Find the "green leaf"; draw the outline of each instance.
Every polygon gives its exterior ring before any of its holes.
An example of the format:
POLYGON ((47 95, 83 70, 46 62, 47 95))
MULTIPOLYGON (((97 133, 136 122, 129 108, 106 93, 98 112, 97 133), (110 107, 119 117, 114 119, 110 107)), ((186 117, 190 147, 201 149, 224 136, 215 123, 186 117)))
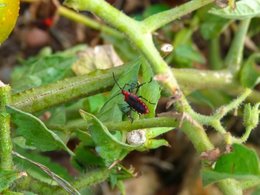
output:
POLYGON ((38 195, 32 192, 27 191, 23 191, 23 195, 38 195))
POLYGON ((192 67, 193 63, 195 62, 203 64, 205 63, 205 59, 201 53, 190 44, 184 44, 186 45, 181 45, 174 50, 174 54, 175 60, 176 60, 178 64, 183 65, 188 67, 192 67))
POLYGON ((29 113, 27 113, 10 106, 8 106, 7 109, 10 114, 11 114, 12 118, 12 122, 14 122, 15 123, 17 127, 16 131, 18 136, 23 136, 26 140, 26 144, 30 146, 33 146, 42 151, 50 151, 59 149, 63 149, 67 151, 70 155, 74 155, 73 153, 59 137, 52 131, 47 128, 43 122, 36 117, 29 113))
POLYGON ((208 40, 211 39, 218 37, 220 34, 229 23, 230 20, 225 19, 221 17, 210 14, 206 14, 205 20, 201 23, 200 27, 200 31, 204 39, 208 40))
POLYGON ((248 31, 248 36, 251 37, 258 35, 259 32, 260 34, 260 19, 258 18, 254 18, 250 21, 250 25, 248 31))
POLYGON ((124 61, 130 61, 136 59, 136 55, 137 57, 139 55, 137 51, 130 45, 128 41, 125 41, 125 38, 120 38, 110 35, 103 33, 101 35, 103 39, 107 42, 111 43, 115 49, 116 51, 123 60, 124 61))
POLYGON ((72 162, 74 166, 75 167, 82 171, 86 171, 90 167, 104 166, 103 160, 98 156, 97 155, 97 154, 93 152, 92 148, 90 148, 83 144, 79 144, 76 149, 75 151, 75 155, 72 160, 72 162))
MULTIPOLYGON (((46 156, 44 156, 35 152, 24 150, 22 148, 16 147, 16 151, 17 151, 23 156, 30 160, 40 164, 44 165, 49 168, 52 172, 58 175, 62 178, 69 180, 72 177, 68 174, 68 170, 58 164, 54 162, 52 162, 50 158, 46 156)), ((48 184, 57 185, 57 183, 53 181, 53 178, 52 178, 48 175, 41 169, 37 166, 26 160, 19 158, 16 156, 14 156, 14 161, 17 168, 21 170, 26 171, 29 175, 38 180, 48 184)))
POLYGON ((132 168, 128 169, 123 166, 119 164, 117 168, 112 169, 111 173, 110 171, 109 179, 112 187, 113 189, 116 185, 117 187, 118 181, 119 183, 123 180, 124 180, 135 177, 136 175, 136 173, 134 169, 132 168), (118 171, 119 170, 121 171, 118 171))
POLYGON ((143 115, 143 117, 148 118, 154 117, 155 115, 155 111, 160 97, 161 89, 160 91, 160 86, 157 82, 153 80, 151 82, 151 80, 154 76, 153 72, 150 65, 148 64, 146 60, 143 59, 142 61, 141 69, 143 77, 143 81, 141 82, 146 83, 140 89, 138 93, 138 95, 143 97, 144 99, 141 98, 141 99, 147 106, 149 110, 149 113, 145 115, 143 115), (146 98, 149 102, 145 101, 146 98))
POLYGON ((203 186, 208 186, 206 185, 212 184, 225 179, 235 179, 241 181, 254 182, 260 182, 260 176, 256 175, 252 175, 248 174, 249 175, 241 174, 237 174, 223 173, 215 171, 204 169, 201 172, 202 179, 203 183, 203 186))
POLYGON ((112 164, 114 162, 118 160, 121 160, 131 151, 138 148, 139 147, 132 146, 120 141, 108 131, 108 129, 103 125, 104 124, 93 115, 82 110, 81 109, 80 113, 82 117, 86 120, 88 125, 89 125, 88 129, 91 136, 96 145, 96 150, 100 156, 104 159, 106 165, 108 166, 112 164))
POLYGON ((231 97, 219 90, 213 89, 204 89, 206 90, 195 91, 190 94, 188 98, 188 100, 192 102, 193 103, 197 104, 200 106, 206 106, 210 108, 213 112, 215 108, 219 107, 224 104, 227 104, 232 100, 231 97))
MULTIPOLYGON (((13 154, 18 162, 20 161, 24 161, 25 162, 20 164, 22 164, 22 166, 27 163, 28 164, 29 162, 29 166, 32 165, 34 165, 30 168, 27 169, 30 169, 26 171, 29 173, 30 171, 31 176, 34 177, 39 180, 45 182, 49 185, 58 185, 68 192, 70 194, 80 194, 77 189, 73 187, 70 183, 63 178, 54 172, 60 171, 59 170, 59 164, 58 166, 56 165, 53 169, 55 170, 52 170, 46 166, 38 162, 34 161, 29 158, 28 158, 25 156, 26 154, 28 157, 28 153, 26 153, 26 151, 24 156, 17 152, 13 152, 13 154), (47 175, 50 177, 48 178, 43 176, 43 174, 47 175), (36 171, 32 171, 35 167, 36 171), (50 179, 51 177, 52 179, 52 180, 50 179)), ((51 162, 47 161, 48 166, 52 167, 51 162)), ((39 157, 38 155, 36 159, 39 160, 39 157)), ((43 160, 41 157, 40 159, 43 160)), ((29 157, 31 157, 30 154, 29 157)), ((36 155, 38 154, 33 154, 36 155)))
POLYGON ((162 4, 158 3, 160 4, 155 4, 148 7, 147 7, 143 13, 143 19, 150 16, 160 12, 165 11, 171 8, 169 6, 165 4, 162 4))
POLYGON ((147 129, 147 133, 146 134, 147 138, 154 138, 162 134, 174 129, 174 127, 154 127, 156 128, 151 128, 147 129))
POLYGON ((177 48, 182 45, 190 45, 192 42, 191 37, 193 32, 192 29, 188 28, 184 28, 180 30, 175 36, 173 43, 174 47, 177 48))
POLYGON ((243 86, 246 87, 252 88, 253 87, 260 82, 260 69, 257 65, 256 67, 256 60, 260 61, 260 54, 258 53, 251 55, 244 63, 240 73, 240 81, 243 86))
POLYGON ((94 143, 92 139, 90 134, 87 132, 80 130, 76 130, 75 132, 76 136, 80 139, 81 143, 84 143, 85 146, 94 146, 94 143))
MULTIPOLYGON (((122 95, 119 87, 115 84, 115 85, 112 90, 107 102, 105 103, 100 111, 97 115, 98 118, 103 122, 110 122, 112 121, 117 122, 122 121, 123 115, 123 114, 120 108, 128 106, 127 105, 127 104, 124 100, 124 96, 122 95)), ((126 84, 136 83, 137 79, 137 77, 140 65, 140 59, 138 59, 130 63, 134 64, 133 65, 118 77, 116 79, 120 87, 124 87, 125 83, 126 84)), ((125 90, 127 90, 129 86, 125 86, 125 90)))
POLYGON ((260 0, 241 0, 236 2, 236 6, 235 9, 233 9, 229 7, 223 8, 225 9, 217 8, 211 8, 209 12, 213 14, 217 15, 224 18, 231 19, 237 19, 241 20, 249 18, 258 17, 260 16, 260 0))
POLYGON ((65 125, 66 123, 66 113, 65 106, 61 106, 54 109, 51 109, 51 117, 48 119, 47 124, 60 125, 65 125))
POLYGON ((17 172, 18 171, 8 170, 9 171, 5 170, 0 170, 0 192, 1 192, 9 188, 9 187, 15 180, 19 178, 19 176, 17 172))
POLYGON ((73 76, 73 72, 71 71, 71 67, 73 63, 76 59, 76 52, 82 50, 87 47, 81 45, 62 52, 60 52, 53 54, 41 55, 34 57, 22 62, 22 66, 17 66, 13 72, 11 76, 12 90, 16 92, 50 83, 57 81, 69 76, 73 76))
POLYGON ((259 175, 260 173, 259 164, 259 160, 257 155, 256 152, 242 145, 236 144, 235 144, 231 147, 233 147, 233 151, 229 154, 225 154, 218 159, 215 166, 215 171, 224 173, 235 174, 244 174, 246 175, 250 174, 255 175, 259 175))
POLYGON ((94 114, 99 112, 102 107, 107 99, 103 94, 96 94, 98 95, 91 96, 85 99, 83 103, 83 105, 84 109, 88 111, 89 112, 94 114))
POLYGON ((166 140, 162 139, 152 139, 148 140, 145 144, 145 146, 143 146, 143 148, 154 149, 158 148, 162 146, 170 146, 168 142, 166 140))

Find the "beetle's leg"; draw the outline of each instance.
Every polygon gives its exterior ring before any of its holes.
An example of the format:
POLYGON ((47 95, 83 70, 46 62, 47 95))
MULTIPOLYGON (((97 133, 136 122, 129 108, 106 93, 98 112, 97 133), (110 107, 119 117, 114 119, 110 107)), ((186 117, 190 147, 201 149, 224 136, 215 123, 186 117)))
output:
POLYGON ((137 88, 138 84, 137 82, 134 82, 130 84, 126 83, 123 87, 124 90, 126 86, 130 86, 129 87, 128 91, 131 93, 133 92, 133 89, 137 88))
POLYGON ((157 104, 152 102, 151 102, 145 98, 141 96, 137 96, 140 98, 144 100, 153 105, 157 104))
POLYGON ((132 124, 134 120, 134 119, 131 114, 131 111, 136 111, 134 110, 128 105, 126 106, 121 108, 121 109, 125 116, 126 115, 130 120, 132 124))
POLYGON ((136 90, 137 88, 136 93, 137 94, 140 88, 141 87, 146 84, 148 84, 152 82, 153 78, 151 76, 151 79, 147 82, 142 83, 137 85, 136 90))

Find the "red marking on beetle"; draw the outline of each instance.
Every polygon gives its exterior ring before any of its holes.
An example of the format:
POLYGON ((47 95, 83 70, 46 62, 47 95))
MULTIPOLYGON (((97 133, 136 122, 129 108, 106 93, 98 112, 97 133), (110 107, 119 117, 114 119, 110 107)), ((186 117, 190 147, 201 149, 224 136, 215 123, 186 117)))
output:
POLYGON ((131 108, 132 108, 137 112, 141 114, 148 114, 149 112, 149 110, 145 103, 136 95, 129 92, 125 90, 121 90, 121 92, 124 96, 124 99, 131 108))
MULTIPOLYGON (((133 109, 140 114, 148 114, 149 112, 149 110, 147 106, 140 98, 140 97, 126 90, 125 91, 123 86, 123 89, 116 80, 113 72, 113 77, 116 84, 120 89, 121 90, 121 94, 124 95, 124 101, 133 109)), ((118 93, 117 95, 119 95, 118 93)))

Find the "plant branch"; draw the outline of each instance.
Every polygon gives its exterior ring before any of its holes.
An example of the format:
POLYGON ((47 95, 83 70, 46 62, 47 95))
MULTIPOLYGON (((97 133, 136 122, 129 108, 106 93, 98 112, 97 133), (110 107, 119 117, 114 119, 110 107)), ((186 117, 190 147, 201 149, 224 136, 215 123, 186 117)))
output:
POLYGON ((9 102, 10 100, 10 86, 6 85, 0 81, 0 170, 12 170, 13 165, 12 158, 12 153, 11 155, 12 149, 11 133, 10 128, 10 116, 6 111, 6 106, 9 102))
POLYGON ((243 58, 243 54, 244 44, 248 29, 251 19, 246 19, 242 21, 237 31, 233 40, 230 48, 226 57, 225 62, 225 63, 232 74, 235 75, 237 74, 241 67, 241 63, 243 58))
POLYGON ((225 132, 221 124, 220 125, 220 120, 229 112, 239 107, 240 104, 249 96, 252 91, 251 89, 245 89, 245 91, 237 98, 228 104, 224 106, 222 106, 218 109, 216 111, 213 115, 210 116, 202 115, 198 113, 191 109, 187 110, 187 111, 191 116, 194 119, 198 121, 199 121, 200 124, 209 125, 210 125, 220 132, 222 133, 226 133, 225 132))
POLYGON ((89 74, 88 76, 84 75, 70 78, 65 80, 54 83, 48 85, 35 88, 32 90, 27 90, 21 93, 15 94, 12 97, 12 101, 11 105, 24 111, 29 112, 34 112, 43 110, 53 106, 71 101, 83 97, 92 95, 106 91, 110 89, 114 83, 112 76, 112 71, 117 75, 122 73, 125 67, 122 66, 115 69, 105 70, 104 71, 98 70, 99 74, 89 74))
POLYGON ((215 38, 211 40, 210 39, 209 52, 209 61, 211 65, 211 68, 215 70, 219 70, 223 68, 223 64, 222 59, 220 52, 220 50, 219 37, 217 37, 215 38))
POLYGON ((166 90, 168 90, 170 94, 175 94, 179 87, 175 78, 165 61, 164 61, 155 47, 153 43, 152 37, 151 33, 147 31, 146 27, 139 22, 132 19, 112 6, 106 2, 102 0, 66 0, 65 4, 77 10, 86 10, 90 11, 98 16, 108 23, 116 28, 123 33, 126 34, 129 39, 139 50, 146 58, 150 63, 153 69, 155 74, 161 75, 164 79, 159 80, 166 90))
MULTIPOLYGON (((41 193, 43 192, 47 194, 67 194, 64 189, 59 186, 53 186, 35 179, 30 176, 27 176, 22 178, 16 182, 16 187, 20 190, 31 191, 35 193, 41 193)), ((80 190, 91 186, 92 185, 98 184, 102 182, 108 178, 110 170, 106 169, 97 169, 90 172, 86 174, 81 176, 77 181, 73 182, 72 181, 72 186, 80 190)))
POLYGON ((149 17, 142 21, 143 25, 147 28, 148 32, 153 32, 158 29, 167 24, 193 11, 198 9, 199 8, 211 3, 215 1, 213 0, 193 0, 186 3, 172 9, 155 14, 149 17))
MULTIPOLYGON (((174 113, 166 116, 154 118, 150 118, 137 120, 132 123, 129 121, 124 121, 116 123, 104 123, 105 126, 110 130, 115 130, 130 131, 138 129, 143 129, 157 127, 179 127, 181 119, 181 114, 174 113)), ((182 123, 181 130, 189 137, 192 142, 194 146, 198 151, 198 152, 202 152, 208 150, 213 149, 213 145, 209 142, 207 136, 205 132, 201 126, 197 125, 194 128, 194 124, 191 121, 187 120, 182 121, 182 123), (192 128, 193 131, 189 131, 188 128, 192 128)), ((67 125, 63 126, 49 126, 50 128, 63 130, 66 129, 72 131, 76 130, 77 129, 84 131, 86 131, 87 128, 86 121, 82 119, 80 119, 68 123, 67 125)))
MULTIPOLYGON (((55 83, 25 91, 17 94, 13 94, 11 99, 12 99, 11 105, 24 111, 30 112, 34 112, 43 110, 56 105, 72 101, 83 97, 90 96, 96 93, 99 93, 110 90, 114 84, 112 77, 112 71, 117 75, 121 74, 130 64, 108 70, 99 71, 100 75, 96 74, 90 74, 66 79, 55 83)), ((232 75, 226 71, 207 71, 191 69, 173 69, 177 79, 185 93, 188 94, 195 90, 208 89, 221 89, 232 95, 236 96, 242 93, 246 90, 238 84, 232 79, 232 75), (193 86, 189 85, 193 82, 193 86)), ((260 93, 254 90, 248 98, 249 101, 256 102, 260 102, 260 93)))
MULTIPOLYGON (((131 123, 130 121, 124 121, 116 123, 112 122, 104 123, 104 124, 110 131, 115 130, 130 131, 138 129, 152 128, 157 127, 178 127, 179 125, 179 121, 177 117, 175 119, 171 117, 158 117, 154 118, 149 118, 136 120, 131 123)), ((65 129, 70 131, 74 131, 77 129, 84 131, 85 131, 87 127, 86 125, 86 121, 82 119, 77 119, 69 122, 65 125, 59 126, 61 125, 53 126, 55 125, 48 126, 49 128, 59 130, 63 130, 65 129)))
POLYGON ((63 6, 59 6, 58 9, 58 13, 62 16, 70 19, 78 23, 81 23, 89 27, 94 29, 105 33, 111 35, 115 37, 122 38, 124 37, 123 34, 122 34, 114 29, 104 24, 98 23, 97 21, 90 18, 86 16, 71 10, 63 6))

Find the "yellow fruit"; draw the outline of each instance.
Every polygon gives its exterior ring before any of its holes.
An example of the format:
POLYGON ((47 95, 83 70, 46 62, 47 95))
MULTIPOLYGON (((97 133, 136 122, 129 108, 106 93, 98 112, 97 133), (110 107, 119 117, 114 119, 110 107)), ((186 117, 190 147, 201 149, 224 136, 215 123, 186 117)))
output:
POLYGON ((5 40, 6 40, 9 35, 13 29, 15 25, 19 12, 19 10, 20 0, 0 0, 0 44, 5 40))

